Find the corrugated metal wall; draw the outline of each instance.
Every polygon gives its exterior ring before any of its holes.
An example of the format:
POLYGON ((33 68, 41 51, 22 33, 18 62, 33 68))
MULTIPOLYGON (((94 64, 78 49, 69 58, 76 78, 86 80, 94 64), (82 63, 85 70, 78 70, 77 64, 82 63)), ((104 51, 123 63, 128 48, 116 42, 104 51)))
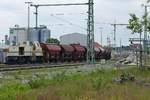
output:
POLYGON ((61 36, 60 39, 61 44, 80 44, 84 46, 88 45, 87 44, 87 35, 85 34, 75 33, 71 33, 73 34, 69 34, 61 36))
POLYGON ((50 34, 51 34, 50 30, 46 27, 39 27, 38 29, 32 28, 30 30, 28 35, 28 31, 27 28, 10 28, 10 33, 9 38, 10 44, 16 44, 25 42, 29 40, 30 41, 37 41, 45 43, 48 38, 50 38, 50 34))

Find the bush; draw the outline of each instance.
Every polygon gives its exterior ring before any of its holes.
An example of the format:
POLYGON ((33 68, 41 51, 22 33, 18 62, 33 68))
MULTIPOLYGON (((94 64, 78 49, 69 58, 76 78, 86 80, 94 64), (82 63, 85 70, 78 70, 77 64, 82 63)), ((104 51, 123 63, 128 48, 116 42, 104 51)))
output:
POLYGON ((0 100, 15 100, 16 99, 16 95, 21 92, 25 92, 25 91, 29 90, 28 86, 20 84, 16 83, 18 84, 13 84, 5 85, 0 88, 1 89, 0 94, 0 100))
POLYGON ((98 90, 102 87, 103 83, 102 81, 104 80, 100 77, 97 77, 92 80, 92 85, 94 89, 98 90))
POLYGON ((94 77, 92 80, 92 85, 94 89, 98 90, 103 87, 104 87, 105 83, 106 85, 106 80, 107 80, 105 76, 105 72, 106 73, 104 69, 99 69, 95 71, 90 74, 94 77))
POLYGON ((40 77, 36 76, 38 77, 29 79, 28 85, 29 85, 31 89, 35 89, 40 87, 45 86, 47 85, 47 81, 44 77, 40 77))
POLYGON ((59 83, 63 82, 66 78, 67 78, 65 74, 66 72, 67 71, 63 71, 63 72, 56 74, 57 75, 53 77, 54 81, 54 82, 59 83))

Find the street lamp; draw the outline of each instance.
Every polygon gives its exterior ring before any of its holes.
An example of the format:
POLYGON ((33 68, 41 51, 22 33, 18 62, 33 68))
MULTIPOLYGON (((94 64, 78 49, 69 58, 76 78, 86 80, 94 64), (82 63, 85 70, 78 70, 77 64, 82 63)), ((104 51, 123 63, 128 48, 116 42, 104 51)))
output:
POLYGON ((27 36, 27 40, 29 40, 29 36, 30 24, 30 5, 33 3, 31 2, 26 2, 24 3, 28 5, 28 23, 27 36))

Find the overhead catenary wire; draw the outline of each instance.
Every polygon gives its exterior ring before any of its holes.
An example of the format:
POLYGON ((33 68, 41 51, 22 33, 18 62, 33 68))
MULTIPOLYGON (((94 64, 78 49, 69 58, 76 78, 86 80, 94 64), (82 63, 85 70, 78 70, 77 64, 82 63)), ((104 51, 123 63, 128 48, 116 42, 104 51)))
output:
MULTIPOLYGON (((69 3, 65 4, 31 4, 30 6, 36 7, 35 8, 36 12, 35 10, 35 15, 36 19, 35 17, 36 21, 36 25, 35 25, 37 29, 38 25, 38 8, 41 7, 47 7, 45 6, 51 7, 49 6, 53 7, 51 6, 55 7, 62 6, 77 6, 77 5, 81 6, 86 5, 90 5, 94 3, 69 3)), ((90 1, 91 0, 89 0, 89 1, 90 1)))
POLYGON ((80 12, 82 13, 53 13, 53 15, 61 16, 65 16, 65 15, 69 16, 76 15, 86 15, 87 17, 87 13, 86 13, 80 12))
POLYGON ((36 11, 35 10, 36 20, 36 29, 38 26, 38 7, 43 6, 72 6, 79 5, 83 6, 84 5, 88 6, 88 13, 87 11, 88 15, 87 26, 87 31, 86 29, 87 33, 87 63, 90 64, 88 63, 94 64, 95 60, 94 55, 94 0, 88 0, 88 2, 86 3, 73 3, 59 4, 39 4, 35 5, 31 4, 31 6, 34 6, 36 11))
POLYGON ((55 18, 59 20, 67 23, 72 26, 74 26, 84 30, 87 31, 87 29, 79 25, 73 23, 63 18, 55 16, 52 14, 50 14, 50 16, 55 18))

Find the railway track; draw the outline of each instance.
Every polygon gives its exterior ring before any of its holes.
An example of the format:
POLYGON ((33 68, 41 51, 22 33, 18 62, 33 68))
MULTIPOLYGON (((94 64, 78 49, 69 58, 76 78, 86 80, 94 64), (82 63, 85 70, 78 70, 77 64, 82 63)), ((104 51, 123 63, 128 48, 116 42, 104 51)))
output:
POLYGON ((39 69, 45 68, 49 68, 64 67, 75 66, 86 65, 86 63, 74 63, 70 64, 32 64, 18 65, 0 65, 0 72, 12 71, 23 70, 39 69))

